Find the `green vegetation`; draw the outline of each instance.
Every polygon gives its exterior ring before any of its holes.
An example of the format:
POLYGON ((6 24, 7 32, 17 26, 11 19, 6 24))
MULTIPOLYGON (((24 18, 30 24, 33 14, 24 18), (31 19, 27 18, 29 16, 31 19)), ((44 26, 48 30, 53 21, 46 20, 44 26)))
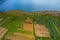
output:
POLYGON ((37 40, 52 40, 50 38, 46 37, 37 37, 37 40))
MULTIPOLYGON (((56 40, 60 40, 60 20, 58 20, 58 18, 48 15, 43 15, 45 16, 39 15, 41 16, 37 16, 35 19, 36 22, 40 24, 45 24, 46 26, 49 30, 51 38, 50 40, 56 40)), ((41 39, 44 40, 49 40, 47 37, 47 39, 43 38, 41 39)), ((40 37, 36 38, 39 40, 39 38, 42 38, 40 37)))
MULTIPOLYGON (((27 34, 32 34, 32 32, 30 32, 23 30, 18 30, 17 28, 23 29, 23 24, 26 18, 29 17, 33 19, 34 17, 34 20, 32 20, 39 24, 45 24, 46 26, 47 29, 48 27, 50 34, 51 37, 50 38, 46 37, 38 37, 34 34, 35 35, 37 40, 60 40, 60 16, 54 17, 56 16, 46 15, 37 15, 39 14, 31 15, 21 14, 18 12, 9 12, 11 13, 4 15, 6 14, 1 14, 0 12, 0 16, 4 19, 1 21, 0 22, 0 26, 3 27, 7 28, 8 30, 7 34, 1 39, 4 40, 4 39, 8 40, 4 37, 8 34, 11 34, 15 32, 17 32, 27 34), (18 13, 20 14, 17 14, 18 13)), ((35 29, 33 30, 35 31, 35 29)), ((35 33, 36 32, 34 32, 34 33, 35 33)))
POLYGON ((18 16, 18 15, 7 14, 3 16, 3 15, 0 16, 4 19, 0 22, 0 26, 3 27, 7 28, 8 30, 8 31, 4 37, 3 36, 2 40, 7 40, 6 37, 8 34, 13 34, 15 32, 26 34, 30 34, 33 35, 33 33, 28 31, 22 30, 18 30, 18 28, 23 29, 23 24, 27 17, 31 17, 30 18, 32 17, 27 15, 18 16))

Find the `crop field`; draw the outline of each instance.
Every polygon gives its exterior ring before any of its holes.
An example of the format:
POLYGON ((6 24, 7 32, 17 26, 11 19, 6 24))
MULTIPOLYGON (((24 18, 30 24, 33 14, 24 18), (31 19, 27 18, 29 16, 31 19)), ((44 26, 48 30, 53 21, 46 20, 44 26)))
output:
POLYGON ((56 16, 51 16, 51 15, 37 15, 38 14, 30 16, 30 15, 21 15, 19 16, 19 15, 6 14, 6 15, 0 14, 0 27, 5 27, 6 29, 8 29, 8 32, 4 35, 4 37, 2 38, 2 40, 15 40, 15 39, 20 40, 21 39, 21 40, 60 40, 60 17, 57 16, 57 17, 56 16), (45 36, 39 33, 43 33, 43 34, 46 34, 45 36), (46 36, 48 32, 48 36, 46 36), (28 21, 27 18, 29 18, 28 21), (29 19, 32 19, 32 20, 29 20, 29 19), (37 26, 35 27, 36 24, 37 26), (40 26, 38 27, 39 24, 40 26), (36 31, 38 32, 36 33, 36 31), (39 36, 40 34, 41 36, 39 36), (36 35, 36 34, 38 34, 36 35), (27 21, 26 20, 27 20, 27 21), (42 26, 41 25, 42 25, 42 26), (36 34, 35 34, 36 33, 36 34), (37 35, 38 35, 38 36, 37 35), (15 36, 16 36, 16 37, 15 36))
MULTIPOLYGON (((10 40, 10 38, 8 39, 8 37, 10 37, 11 36, 12 38, 14 38, 14 35, 16 35, 16 34, 13 33, 17 33, 17 37, 21 37, 21 40, 23 40, 23 37, 25 37, 25 40, 28 40, 29 39, 30 40, 31 39, 31 40, 34 40, 34 35, 33 35, 33 31, 32 32, 31 31, 28 31, 29 29, 27 28, 29 25, 31 26, 30 24, 27 23, 26 25, 24 22, 25 22, 26 19, 27 18, 27 16, 17 16, 17 15, 11 15, 11 14, 8 14, 8 15, 1 15, 1 18, 0 19, 3 19, 0 21, 0 27, 4 27, 9 30, 8 31, 5 36, 2 38, 2 40, 10 40), (32 37, 30 38, 30 36, 32 37), (26 39, 27 37, 28 39, 26 39), (27 25, 28 24, 28 26, 27 25), (23 34, 21 35, 21 34, 23 34), (25 24, 25 25, 24 25, 25 24), (26 29, 27 29, 27 30, 26 29), (19 35, 20 34, 20 35, 19 35), (11 35, 12 35, 12 36, 11 35), (19 35, 19 36, 18 35, 19 35), (25 35, 25 36, 24 36, 25 35), (26 37, 25 36, 26 36, 26 37)), ((32 28, 30 30, 32 29, 33 30, 33 26, 29 28, 32 28)), ((19 38, 17 40, 20 40, 19 38)), ((13 40, 13 39, 11 39, 11 40, 13 40)), ((34 25, 32 24, 32 25, 34 25)), ((16 37, 15 37, 16 38, 16 37)))
POLYGON ((60 18, 48 15, 43 15, 45 16, 37 16, 35 17, 35 21, 40 24, 45 24, 46 25, 46 29, 47 27, 50 33, 50 38, 40 37, 37 36, 37 40, 60 40, 60 18))

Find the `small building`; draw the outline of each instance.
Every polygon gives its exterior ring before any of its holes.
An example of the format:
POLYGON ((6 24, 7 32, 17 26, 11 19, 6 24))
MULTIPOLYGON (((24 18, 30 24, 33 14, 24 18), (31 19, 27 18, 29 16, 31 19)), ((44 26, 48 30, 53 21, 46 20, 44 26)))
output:
POLYGON ((1 40, 8 30, 6 28, 0 27, 0 40, 1 40))

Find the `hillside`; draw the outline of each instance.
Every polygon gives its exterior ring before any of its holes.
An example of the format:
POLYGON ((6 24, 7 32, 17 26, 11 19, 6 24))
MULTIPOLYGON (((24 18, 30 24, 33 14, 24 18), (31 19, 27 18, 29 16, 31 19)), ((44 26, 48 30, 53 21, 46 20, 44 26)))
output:
POLYGON ((25 14, 32 15, 36 14, 43 15, 47 15, 45 14, 56 16, 60 16, 60 11, 41 11, 31 12, 27 12, 19 10, 11 10, 13 11, 4 12, 0 12, 0 13, 9 14, 13 14, 18 15, 25 14))
POLYGON ((60 12, 56 11, 46 11, 32 12, 28 12, 22 11, 15 10, 11 11, 5 12, 0 12, 0 25, 3 29, 4 28, 8 29, 8 32, 0 39, 5 40, 60 40, 60 30, 59 32, 60 28, 60 12))

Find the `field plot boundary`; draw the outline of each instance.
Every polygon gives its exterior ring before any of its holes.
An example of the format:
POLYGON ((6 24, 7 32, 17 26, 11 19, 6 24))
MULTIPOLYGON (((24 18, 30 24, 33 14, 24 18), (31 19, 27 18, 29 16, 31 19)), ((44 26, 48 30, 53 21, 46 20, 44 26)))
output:
POLYGON ((7 17, 0 25, 1 27, 7 20, 8 22, 9 17, 7 17))

